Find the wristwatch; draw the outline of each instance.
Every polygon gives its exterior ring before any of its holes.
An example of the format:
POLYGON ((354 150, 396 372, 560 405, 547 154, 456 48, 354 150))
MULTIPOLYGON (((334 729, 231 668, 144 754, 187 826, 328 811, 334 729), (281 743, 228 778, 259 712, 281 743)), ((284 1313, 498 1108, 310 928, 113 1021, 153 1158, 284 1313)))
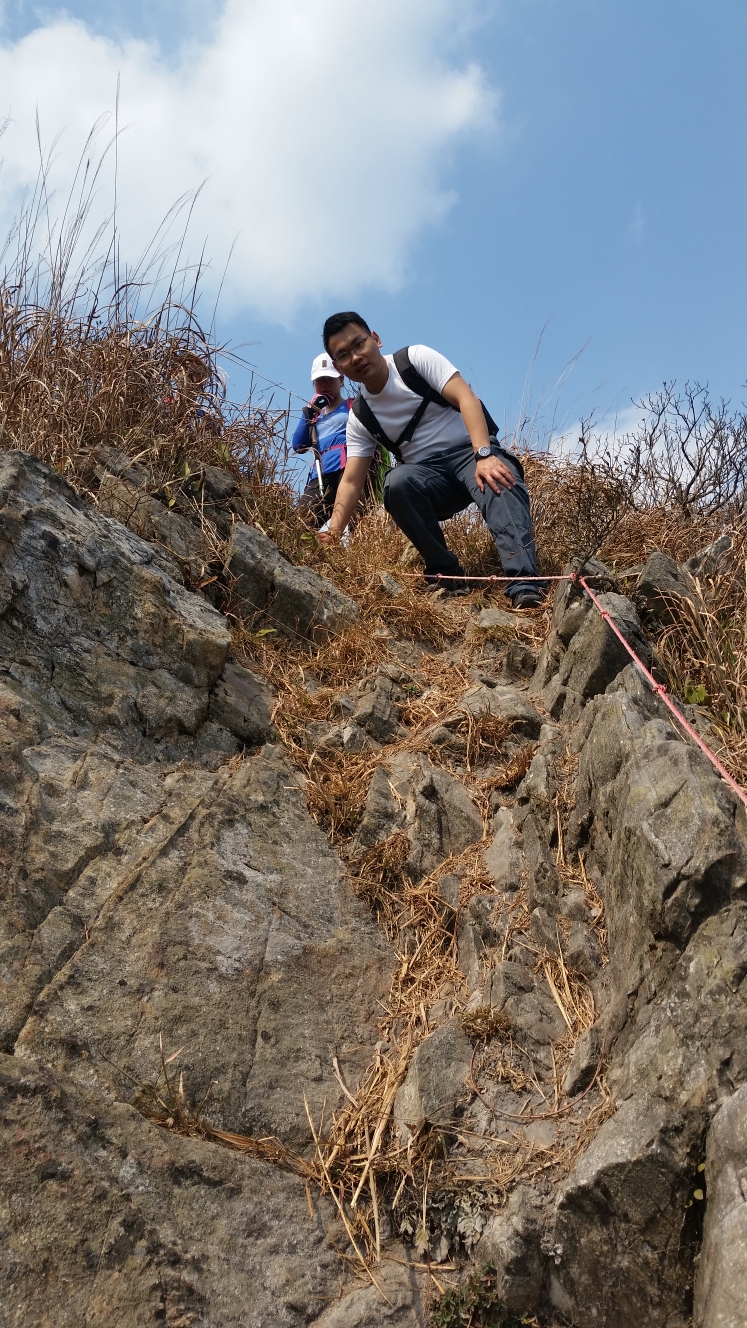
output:
POLYGON ((486 459, 492 455, 491 448, 490 446, 481 446, 475 453, 477 459, 486 459))

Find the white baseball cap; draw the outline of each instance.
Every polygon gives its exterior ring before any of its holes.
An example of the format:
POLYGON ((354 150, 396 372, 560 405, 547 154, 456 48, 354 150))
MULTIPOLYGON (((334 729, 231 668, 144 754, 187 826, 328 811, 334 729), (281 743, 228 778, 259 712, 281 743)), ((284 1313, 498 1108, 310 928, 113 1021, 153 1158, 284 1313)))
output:
POLYGON ((331 357, 326 351, 316 357, 313 362, 311 370, 311 377, 312 383, 318 379, 324 377, 341 377, 334 365, 331 357))

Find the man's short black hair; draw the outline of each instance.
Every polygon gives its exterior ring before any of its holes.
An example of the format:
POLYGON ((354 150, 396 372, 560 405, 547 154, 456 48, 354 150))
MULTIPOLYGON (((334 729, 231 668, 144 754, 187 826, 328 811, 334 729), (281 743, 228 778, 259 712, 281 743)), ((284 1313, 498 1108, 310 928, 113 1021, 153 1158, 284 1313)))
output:
POLYGON ((365 332, 370 334, 371 329, 364 319, 357 313, 353 311, 337 312, 326 319, 323 329, 323 342, 325 349, 329 354, 329 344, 330 338, 340 332, 349 324, 354 324, 362 328, 365 332))

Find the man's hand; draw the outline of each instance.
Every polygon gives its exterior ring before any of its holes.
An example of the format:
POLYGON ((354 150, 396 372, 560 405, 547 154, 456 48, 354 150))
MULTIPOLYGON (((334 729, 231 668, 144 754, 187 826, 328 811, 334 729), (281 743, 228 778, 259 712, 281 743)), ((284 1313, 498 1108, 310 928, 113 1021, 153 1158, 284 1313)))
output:
POLYGON ((492 455, 488 458, 476 460, 475 477, 480 490, 484 493, 486 483, 496 494, 500 494, 501 488, 512 489, 516 483, 516 477, 508 467, 497 457, 492 455))
POLYGON ((323 532, 317 532, 316 537, 319 542, 326 545, 333 545, 339 543, 341 537, 328 531, 323 532))

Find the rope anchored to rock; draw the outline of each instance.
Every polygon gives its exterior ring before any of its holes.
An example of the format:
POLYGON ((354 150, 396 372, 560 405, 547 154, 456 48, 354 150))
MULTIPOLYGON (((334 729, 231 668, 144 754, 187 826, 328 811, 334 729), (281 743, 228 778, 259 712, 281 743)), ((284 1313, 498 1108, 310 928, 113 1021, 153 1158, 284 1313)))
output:
POLYGON ((584 576, 577 573, 552 576, 482 576, 448 575, 436 573, 426 579, 442 581, 509 583, 517 580, 536 582, 570 582, 582 587, 603 619, 620 642, 651 688, 671 713, 679 725, 700 749, 720 776, 728 784, 747 811, 747 792, 734 779, 716 755, 682 713, 663 685, 658 683, 619 628, 613 617, 604 607, 584 576))

